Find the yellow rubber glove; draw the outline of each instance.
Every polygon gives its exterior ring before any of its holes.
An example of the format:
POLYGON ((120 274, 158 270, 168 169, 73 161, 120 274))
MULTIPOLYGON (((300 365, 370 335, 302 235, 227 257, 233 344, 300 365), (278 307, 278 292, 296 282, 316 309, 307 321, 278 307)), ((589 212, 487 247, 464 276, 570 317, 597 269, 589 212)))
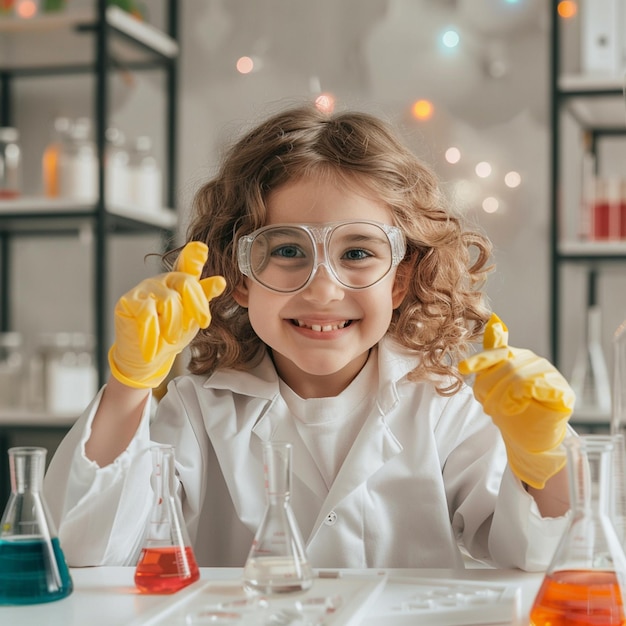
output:
POLYGON ((202 242, 189 242, 181 252, 173 271, 147 279, 119 299, 115 309, 115 341, 109 352, 109 363, 112 375, 125 385, 136 388, 155 388, 165 379, 173 364, 175 357, 190 343, 200 328, 207 328, 211 320, 209 300, 223 292, 225 281, 221 275, 200 279, 208 253, 208 247, 202 242))
POLYGON ((536 355, 532 351, 508 346, 508 329, 494 313, 486 326, 483 341, 484 351, 461 362, 459 368, 462 374, 476 373, 473 387, 474 395, 500 430, 506 447, 509 464, 515 475, 528 485, 540 489, 544 487, 546 481, 564 467, 567 458, 560 445, 567 433, 567 422, 572 412, 575 398, 573 391, 565 379, 549 361, 536 355))

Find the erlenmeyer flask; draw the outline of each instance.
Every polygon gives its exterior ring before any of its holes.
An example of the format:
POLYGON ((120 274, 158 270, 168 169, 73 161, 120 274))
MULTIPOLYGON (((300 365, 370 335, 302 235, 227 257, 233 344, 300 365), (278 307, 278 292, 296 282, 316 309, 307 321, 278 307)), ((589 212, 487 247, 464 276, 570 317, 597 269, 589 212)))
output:
POLYGON ((42 488, 47 450, 40 447, 13 447, 8 450, 11 484, 11 494, 0 522, 0 605, 15 604, 30 604, 54 601, 68 596, 73 591, 73 583, 54 527, 42 493, 42 488))
POLYGON ((530 613, 530 626, 601 625, 623 625, 626 619, 622 600, 626 582, 626 556, 613 524, 613 474, 615 470, 614 455, 618 446, 624 444, 619 438, 606 435, 584 435, 566 440, 571 506, 571 518, 549 566, 530 613))
POLYGON ((252 591, 269 594, 303 591, 312 587, 313 573, 307 558, 302 537, 290 504, 291 486, 291 444, 283 442, 266 442, 263 449, 265 481, 267 504, 263 519, 257 531, 245 565, 243 575, 245 587, 252 591))
POLYGON ((200 573, 184 522, 179 503, 175 495, 176 490, 174 464, 174 447, 167 445, 160 445, 151 447, 153 468, 152 475, 152 486, 154 493, 154 501, 148 522, 146 534, 134 577, 137 588, 143 593, 173 593, 199 579, 200 573))

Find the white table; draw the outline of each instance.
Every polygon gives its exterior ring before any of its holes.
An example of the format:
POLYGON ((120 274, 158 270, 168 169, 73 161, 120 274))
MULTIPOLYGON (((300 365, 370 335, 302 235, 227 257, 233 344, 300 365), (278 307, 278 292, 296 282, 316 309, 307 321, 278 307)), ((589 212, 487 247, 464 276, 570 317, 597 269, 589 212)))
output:
MULTIPOLYGON (((0 607, 0 625, 6 626, 124 626, 154 611, 159 605, 166 606, 173 596, 143 595, 136 591, 133 580, 134 567, 97 567, 93 568, 72 568, 71 573, 74 584, 74 592, 66 598, 55 602, 35 605, 0 607)), ((543 578, 542 573, 528 573, 517 570, 481 569, 460 570, 440 569, 396 569, 382 570, 395 577, 450 578, 513 584, 520 587, 522 598, 522 616, 518 624, 528 623, 528 613, 543 578)), ((201 568, 201 580, 237 580, 241 574, 241 568, 201 568)), ((374 573, 379 570, 353 570, 357 572, 374 573)))

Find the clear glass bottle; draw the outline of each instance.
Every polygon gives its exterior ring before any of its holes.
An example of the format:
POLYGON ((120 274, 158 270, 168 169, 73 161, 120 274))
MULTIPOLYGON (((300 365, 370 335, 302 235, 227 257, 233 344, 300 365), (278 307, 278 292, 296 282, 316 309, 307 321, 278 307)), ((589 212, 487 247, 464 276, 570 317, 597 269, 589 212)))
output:
POLYGON ((68 142, 72 124, 71 120, 67 117, 62 116, 56 118, 54 122, 53 136, 51 141, 45 148, 42 159, 42 171, 44 194, 46 197, 55 198, 60 195, 60 163, 68 142))
POLYGON ((607 435, 584 435, 566 439, 571 513, 567 528, 558 545, 533 604, 530 614, 530 623, 534 626, 565 626, 571 624, 623 625, 626 619, 622 599, 626 586, 626 555, 614 524, 615 506, 614 481, 624 479, 615 475, 615 454, 623 443, 620 438, 607 435))
POLYGON ((0 409, 12 409, 20 407, 23 401, 22 390, 22 384, 24 379, 25 369, 25 362, 23 348, 23 339, 20 333, 14 331, 8 332, 0 333, 0 409))
POLYGON ((21 150, 19 142, 19 132, 16 128, 10 127, 0 127, 0 200, 4 200, 16 198, 21 194, 21 150))
POLYGON ((188 535, 176 493, 175 467, 174 462, 175 458, 174 447, 166 445, 160 445, 151 447, 153 469, 151 482, 154 493, 154 501, 149 518, 142 549, 135 572, 135 583, 140 592, 159 594, 173 593, 199 579, 200 573, 188 535))
POLYGON ((80 414, 89 404, 97 392, 98 384, 94 355, 95 339, 91 334, 60 332, 58 333, 44 333, 40 338, 39 348, 41 363, 39 385, 43 395, 44 408, 47 412, 65 415, 80 414))
POLYGON ((106 147, 105 160, 106 200, 108 204, 120 206, 127 206, 130 202, 130 185, 129 154, 125 146, 126 141, 124 135, 119 129, 111 127, 107 129, 105 134, 107 143, 106 147))
POLYGON ((152 150, 152 140, 146 136, 141 136, 136 139, 130 154, 130 176, 131 202, 135 207, 146 210, 159 210, 162 206, 162 179, 161 170, 152 150))
POLYGON ((15 447, 8 450, 11 482, 11 494, 0 522, 0 605, 44 603, 61 599, 73 592, 73 582, 42 492, 47 449, 38 447, 15 447))
POLYGON ((292 445, 285 442, 266 442, 263 449, 264 457, 264 468, 267 504, 263 519, 257 531, 245 564, 243 575, 244 585, 248 590, 264 594, 276 594, 303 591, 312 587, 313 573, 306 554, 303 540, 290 504, 291 490, 291 463, 292 445))
POLYGON ((571 384, 576 396, 575 413, 578 419, 609 419, 611 410, 611 388, 608 368, 602 345, 602 312, 596 297, 596 270, 591 270, 589 277, 585 335, 577 353, 571 378, 571 384))
POLYGON ((68 141, 59 161, 59 192, 61 197, 89 202, 94 202, 98 195, 98 163, 95 145, 91 137, 91 121, 87 118, 78 118, 72 126, 68 137, 68 141))

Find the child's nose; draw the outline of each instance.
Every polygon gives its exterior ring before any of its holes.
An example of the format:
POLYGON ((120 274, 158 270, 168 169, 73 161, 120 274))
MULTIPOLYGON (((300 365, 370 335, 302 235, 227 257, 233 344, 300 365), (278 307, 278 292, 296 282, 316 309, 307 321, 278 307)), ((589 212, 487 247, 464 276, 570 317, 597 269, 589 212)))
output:
POLYGON ((343 299, 344 295, 344 289, 327 267, 325 263, 320 263, 315 268, 313 278, 302 294, 309 300, 320 302, 326 302, 343 299))

